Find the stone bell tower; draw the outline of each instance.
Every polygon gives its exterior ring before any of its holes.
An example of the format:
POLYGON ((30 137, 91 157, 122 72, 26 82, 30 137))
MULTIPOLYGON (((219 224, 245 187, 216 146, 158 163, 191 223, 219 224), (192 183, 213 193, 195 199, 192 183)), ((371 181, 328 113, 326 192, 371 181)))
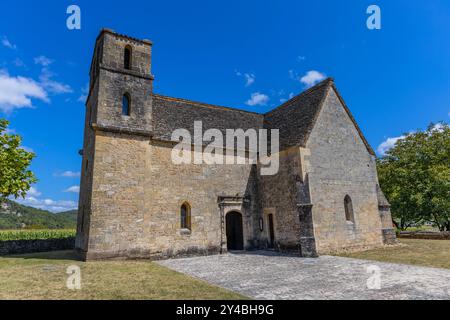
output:
POLYGON ((147 40, 141 40, 116 33, 108 29, 103 29, 97 37, 90 69, 89 95, 86 102, 86 112, 83 150, 80 152, 83 157, 81 176, 76 248, 81 252, 82 257, 86 258, 86 252, 91 250, 90 246, 95 246, 95 239, 100 239, 104 242, 107 236, 99 231, 91 228, 97 218, 102 220, 101 212, 108 212, 106 208, 99 209, 106 202, 99 200, 120 192, 111 190, 109 186, 116 186, 115 181, 105 181, 104 177, 94 171, 94 168, 100 168, 104 165, 103 172, 107 172, 108 162, 112 155, 120 151, 106 147, 115 144, 124 136, 149 140, 152 130, 152 106, 153 78, 151 71, 151 57, 152 43, 147 40), (106 138, 112 139, 106 142, 106 138))
POLYGON ((151 113, 152 109, 151 98, 153 86, 153 77, 151 73, 151 55, 152 43, 147 40, 140 40, 115 33, 108 29, 103 29, 97 39, 90 72, 91 101, 87 101, 92 110, 91 123, 101 128, 138 131, 151 131, 151 113), (128 111, 124 112, 123 104, 125 97, 128 101, 128 111))

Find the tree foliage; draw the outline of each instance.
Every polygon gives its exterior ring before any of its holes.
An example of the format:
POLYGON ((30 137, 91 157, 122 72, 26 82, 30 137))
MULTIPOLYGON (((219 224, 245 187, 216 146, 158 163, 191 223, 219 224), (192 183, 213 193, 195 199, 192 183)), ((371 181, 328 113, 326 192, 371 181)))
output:
POLYGON ((9 122, 3 119, 0 119, 0 203, 5 201, 8 197, 13 196, 16 198, 25 196, 31 185, 37 181, 33 173, 28 169, 34 156, 34 153, 24 150, 21 146, 21 137, 16 134, 8 134, 7 129, 9 122))
POLYGON ((419 131, 406 135, 404 139, 399 140, 394 147, 387 152, 385 156, 378 160, 378 169, 380 184, 391 205, 392 214, 401 229, 405 229, 414 224, 425 222, 431 222, 442 231, 450 231, 450 129, 448 124, 442 123, 437 125, 431 124, 426 131, 419 131))

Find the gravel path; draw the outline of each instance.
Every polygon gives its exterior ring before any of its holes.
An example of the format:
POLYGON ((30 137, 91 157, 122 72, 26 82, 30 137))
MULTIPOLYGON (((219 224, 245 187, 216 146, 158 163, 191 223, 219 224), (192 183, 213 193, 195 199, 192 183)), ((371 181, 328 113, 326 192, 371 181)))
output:
POLYGON ((334 300, 349 299, 439 299, 450 300, 450 270, 370 261, 328 256, 323 256, 317 259, 308 259, 278 254, 273 252, 259 251, 221 255, 159 261, 159 264, 182 273, 198 278, 219 286, 242 294, 255 299, 277 299, 288 300, 311 299, 330 299, 334 300))

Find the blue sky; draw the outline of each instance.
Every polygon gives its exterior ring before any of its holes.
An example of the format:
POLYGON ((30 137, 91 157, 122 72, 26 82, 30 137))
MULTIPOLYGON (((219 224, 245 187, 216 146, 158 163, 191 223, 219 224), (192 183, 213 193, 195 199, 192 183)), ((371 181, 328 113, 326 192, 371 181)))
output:
POLYGON ((77 151, 82 148, 84 106, 90 61, 96 36, 103 26, 118 32, 153 40, 153 67, 155 92, 168 95, 261 112, 272 109, 290 96, 303 91, 309 82, 324 76, 333 76, 340 91, 372 146, 376 149, 384 142, 386 147, 405 132, 425 127, 431 122, 448 121, 450 109, 450 6, 449 0, 411 1, 401 0, 291 1, 80 1, 17 1, 3 0, 0 4, 2 15, 0 22, 0 116, 11 121, 11 129, 24 137, 23 145, 38 154, 31 167, 39 179, 25 203, 59 212, 76 207, 81 158, 77 151), (71 3, 81 7, 81 30, 68 30, 66 26, 66 9, 71 3), (382 30, 368 30, 366 9, 371 3, 381 7, 382 30))

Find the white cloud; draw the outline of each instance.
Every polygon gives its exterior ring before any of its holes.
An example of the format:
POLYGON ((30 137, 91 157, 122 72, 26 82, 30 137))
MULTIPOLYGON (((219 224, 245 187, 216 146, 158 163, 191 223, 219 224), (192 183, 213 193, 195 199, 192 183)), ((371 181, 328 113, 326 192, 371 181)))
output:
POLYGON ((299 79, 301 83, 302 83, 308 88, 313 86, 326 78, 325 74, 322 73, 314 70, 310 70, 312 71, 308 71, 304 76, 299 79))
POLYGON ((12 128, 8 128, 10 127, 6 128, 5 133, 11 135, 17 134, 16 130, 12 128))
POLYGON ((80 177, 80 172, 66 171, 62 172, 56 173, 54 175, 58 177, 62 177, 73 178, 80 177))
POLYGON ((60 82, 54 81, 52 78, 55 74, 51 72, 48 68, 43 68, 40 77, 39 77, 41 85, 50 92, 56 94, 69 93, 73 92, 72 88, 70 86, 60 82))
POLYGON ((24 67, 25 65, 25 64, 20 58, 16 58, 13 62, 14 65, 18 67, 24 67))
POLYGON ((246 79, 246 85, 247 87, 253 84, 254 83, 256 78, 254 74, 246 74, 248 73, 244 74, 244 76, 246 79))
POLYGON ((297 59, 298 63, 299 62, 306 60, 306 57, 304 56, 298 56, 297 59))
POLYGON ((28 152, 35 153, 33 149, 29 147, 25 146, 21 146, 20 148, 28 152))
MULTIPOLYGON (((400 136, 398 137, 394 137, 388 138, 378 146, 377 151, 381 156, 387 155, 386 154, 386 152, 395 146, 398 141, 404 139, 409 135, 415 133, 415 131, 411 131, 405 135, 400 136)), ((444 130, 444 126, 442 123, 438 123, 434 125, 434 127, 430 130, 435 131, 441 132, 444 130)))
POLYGON ((244 77, 246 82, 245 86, 247 87, 252 85, 255 81, 256 80, 256 76, 252 73, 241 73, 240 71, 236 70, 235 69, 235 74, 239 77, 244 77))
POLYGON ((16 77, 10 76, 6 70, 0 70, 0 111, 7 113, 9 113, 16 109, 33 107, 32 100, 35 99, 49 103, 48 93, 60 94, 73 92, 70 86, 52 79, 54 74, 44 67, 39 78, 39 82, 27 77, 19 76, 16 77))
POLYGON ((34 63, 43 67, 39 78, 40 82, 45 89, 52 93, 56 94, 69 93, 73 92, 72 88, 68 85, 60 82, 58 82, 52 79, 55 75, 54 73, 50 71, 48 67, 55 61, 45 56, 42 55, 34 58, 34 63))
POLYGON ((74 201, 59 200, 45 199, 39 199, 35 197, 31 196, 27 196, 25 199, 21 199, 13 200, 23 205, 30 206, 36 208, 53 212, 60 212, 72 210, 77 209, 77 203, 74 201))
POLYGON ((85 103, 88 96, 89 90, 89 83, 88 83, 81 89, 81 93, 82 93, 78 99, 79 102, 85 103))
POLYGON ((433 131, 443 132, 444 130, 444 125, 442 123, 438 123, 432 128, 432 132, 433 131))
POLYGON ((299 79, 299 75, 293 70, 292 69, 288 71, 289 75, 289 79, 290 78, 294 80, 298 80, 299 79))
POLYGON ((3 36, 1 41, 2 45, 10 49, 14 49, 13 50, 17 49, 16 45, 11 43, 6 36, 3 36))
POLYGON ((85 103, 87 98, 87 95, 83 94, 82 93, 78 99, 78 102, 85 103))
POLYGON ((281 97, 280 102, 283 103, 291 99, 295 96, 295 94, 291 92, 288 97, 289 98, 282 98, 281 97))
POLYGON ((39 197, 42 193, 37 190, 37 189, 33 187, 32 186, 28 192, 27 191, 27 196, 34 197, 39 197))
POLYGON ((32 99, 37 99, 45 102, 49 102, 47 93, 40 83, 38 83, 32 79, 19 76, 17 77, 11 77, 8 73, 3 71, 4 72, 0 72, 0 110, 6 113, 13 111, 14 109, 25 108, 32 108, 32 99))
POLYGON ((389 138, 380 144, 377 149, 378 153, 382 156, 386 155, 386 152, 395 146, 398 141, 405 138, 407 136, 401 136, 399 137, 393 137, 389 138))
POLYGON ((78 186, 74 186, 70 187, 68 189, 64 190, 64 192, 69 193, 79 193, 80 189, 80 187, 78 186))
POLYGON ((269 98, 267 95, 257 92, 252 94, 250 99, 246 102, 247 105, 252 106, 260 105, 261 106, 266 105, 269 100, 269 98))
POLYGON ((40 55, 42 56, 36 57, 34 59, 34 63, 40 65, 44 67, 46 67, 53 63, 54 62, 53 60, 46 57, 46 56, 40 55))

